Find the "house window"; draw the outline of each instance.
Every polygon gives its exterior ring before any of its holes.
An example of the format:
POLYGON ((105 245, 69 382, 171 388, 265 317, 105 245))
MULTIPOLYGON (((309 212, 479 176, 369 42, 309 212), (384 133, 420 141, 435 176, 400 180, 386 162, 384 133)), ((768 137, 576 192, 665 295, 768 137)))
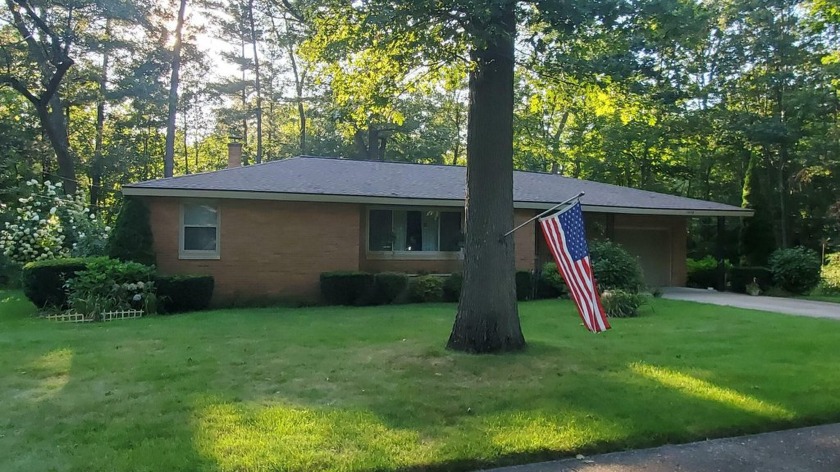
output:
POLYGON ((182 207, 182 220, 180 250, 180 256, 184 258, 205 259, 219 259, 219 212, 216 205, 205 203, 184 203, 182 207))
POLYGON ((400 252, 404 253, 457 252, 461 249, 463 213, 459 211, 444 211, 413 209, 403 210, 370 209, 368 216, 368 250, 372 252, 400 252))

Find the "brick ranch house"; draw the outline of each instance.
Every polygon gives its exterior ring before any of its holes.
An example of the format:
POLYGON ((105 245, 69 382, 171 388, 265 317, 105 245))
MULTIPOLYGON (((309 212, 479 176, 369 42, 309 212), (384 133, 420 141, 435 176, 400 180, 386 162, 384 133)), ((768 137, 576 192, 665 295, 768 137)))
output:
MULTIPOLYGON (((231 167, 223 170, 136 183, 123 188, 124 195, 142 198, 148 205, 158 268, 166 274, 212 274, 216 281, 215 303, 238 298, 318 299, 321 272, 344 270, 450 273, 460 270, 465 182, 465 167, 365 161, 305 156, 242 167, 235 147, 230 155, 231 167)), ((724 217, 750 216, 752 211, 732 206, 564 177, 559 175, 516 171, 514 175, 515 225, 582 191, 586 193, 582 200, 589 238, 612 238, 640 258, 649 286, 682 286, 686 280, 686 218, 703 216, 724 217)), ((538 227, 532 222, 515 233, 516 268, 531 270, 552 259, 538 227)))

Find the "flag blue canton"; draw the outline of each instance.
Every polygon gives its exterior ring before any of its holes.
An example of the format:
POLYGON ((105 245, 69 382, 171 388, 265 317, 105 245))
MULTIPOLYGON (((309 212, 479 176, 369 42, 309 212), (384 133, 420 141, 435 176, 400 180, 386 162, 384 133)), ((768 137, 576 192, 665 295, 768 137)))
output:
POLYGON ((562 230, 565 236, 567 249, 574 262, 588 256, 588 246, 585 237, 584 225, 582 211, 580 202, 578 202, 567 210, 561 213, 558 217, 562 230))

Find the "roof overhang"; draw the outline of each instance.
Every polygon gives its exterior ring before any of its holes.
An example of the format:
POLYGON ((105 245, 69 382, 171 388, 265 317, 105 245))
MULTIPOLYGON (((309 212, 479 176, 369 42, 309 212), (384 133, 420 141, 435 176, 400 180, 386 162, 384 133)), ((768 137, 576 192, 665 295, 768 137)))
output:
MULTIPOLYGON (((431 199, 353 195, 309 194, 226 190, 172 189, 126 186, 122 188, 122 194, 133 196, 224 199, 262 200, 337 203, 346 203, 380 205, 429 206, 448 207, 463 207, 465 200, 441 199, 431 199)), ((748 217, 753 216, 754 211, 749 209, 720 210, 712 209, 686 209, 603 206, 582 204, 584 211, 621 214, 654 215, 697 217, 748 217)), ((514 208, 523 209, 545 210, 555 206, 557 202, 532 202, 514 201, 514 208)))

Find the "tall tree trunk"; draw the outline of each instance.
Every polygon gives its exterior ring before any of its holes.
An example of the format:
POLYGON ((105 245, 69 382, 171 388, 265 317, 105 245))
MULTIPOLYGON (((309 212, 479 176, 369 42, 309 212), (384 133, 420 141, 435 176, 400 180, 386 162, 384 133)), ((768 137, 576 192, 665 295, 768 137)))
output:
POLYGON ((515 273, 514 240, 512 235, 502 239, 503 233, 513 228, 513 126, 515 3, 509 2, 500 7, 501 11, 489 29, 498 32, 472 54, 476 66, 470 73, 469 87, 470 95, 467 153, 466 235, 463 286, 457 313, 447 348, 474 353, 486 353, 519 350, 525 348, 525 341, 521 331, 516 300, 514 277, 515 273))
POLYGON ((249 0, 248 5, 248 13, 254 64, 255 78, 256 108, 256 119, 257 147, 255 159, 257 164, 262 162, 263 149, 262 134, 262 98, 261 81, 260 66, 257 42, 257 35, 255 27, 254 12, 254 0, 249 0))
POLYGON ((180 0, 180 4, 175 33, 175 43, 173 49, 172 56, 170 86, 168 101, 168 109, 167 130, 165 146, 164 165, 164 177, 172 177, 174 170, 174 152, 176 121, 178 99, 179 75, 181 62, 182 34, 187 0, 180 0))
POLYGON ((182 147, 184 156, 185 174, 190 174, 189 160, 188 143, 188 108, 185 106, 183 110, 183 130, 182 147))
POLYGON ((288 48, 289 57, 295 83, 295 87, 297 107, 299 122, 299 147, 301 155, 306 155, 307 151, 306 135, 307 119, 303 99, 303 79, 302 75, 299 71, 293 48, 292 49, 291 44, 288 48))
POLYGON ((93 161, 91 167, 91 184, 89 200, 91 211, 95 212, 99 203, 101 193, 103 168, 104 164, 103 159, 103 145, 107 83, 109 70, 111 31, 111 19, 106 19, 105 30, 105 35, 103 46, 102 69, 99 82, 99 94, 96 112, 95 140, 93 161))
POLYGON ((75 173, 75 160, 70 146, 62 103, 58 95, 54 94, 47 104, 41 104, 36 107, 40 122, 53 148, 57 158, 59 176, 62 180, 64 192, 69 195, 74 194, 77 188, 75 173))
MULTIPOLYGON (((241 98, 243 108, 242 133, 242 143, 244 149, 248 146, 248 123, 247 118, 249 110, 246 87, 242 87, 241 98)), ((241 41, 241 56, 244 62, 246 47, 245 42, 241 41)), ((242 164, 248 166, 249 162, 247 153, 243 152, 242 159, 242 164)), ((241 70, 242 74, 242 82, 246 82, 246 67, 243 65, 241 70)))

